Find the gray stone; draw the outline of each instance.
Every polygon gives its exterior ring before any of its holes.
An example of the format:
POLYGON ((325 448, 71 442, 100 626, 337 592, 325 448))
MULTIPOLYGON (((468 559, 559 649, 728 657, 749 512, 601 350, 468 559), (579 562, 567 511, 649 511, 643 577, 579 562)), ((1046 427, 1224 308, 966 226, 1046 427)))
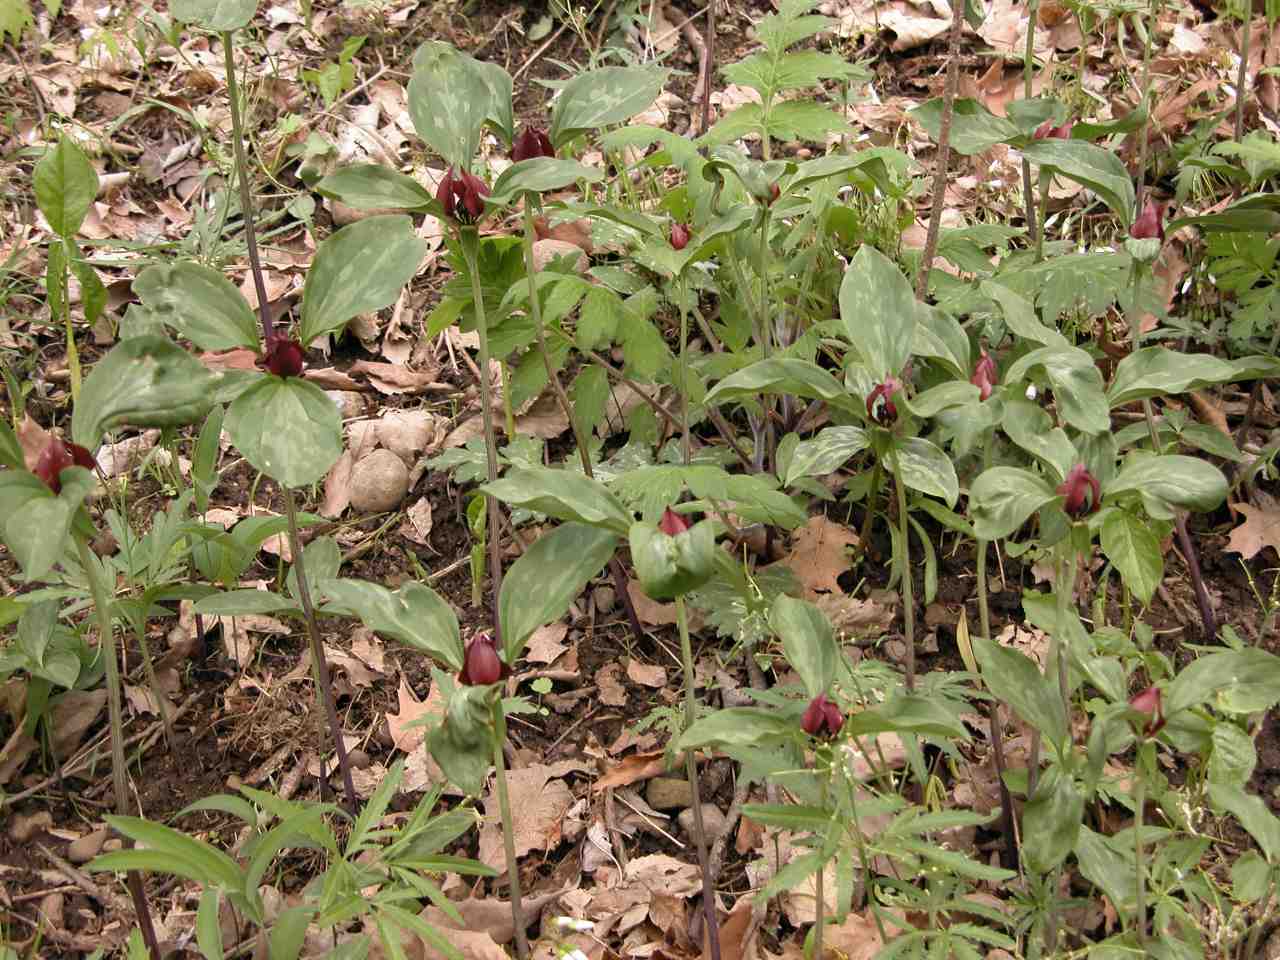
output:
POLYGON ((655 777, 648 782, 645 793, 645 800, 656 810, 663 811, 691 807, 693 800, 691 788, 687 780, 673 777, 655 777))
POLYGON ((351 507, 359 513, 376 513, 397 509, 409 490, 409 472, 403 461, 392 451, 380 448, 373 451, 356 463, 351 474, 351 507))
MULTIPOLYGON (((706 838, 709 842, 719 836, 724 830, 727 824, 726 816, 715 804, 709 803, 701 804, 703 823, 706 838)), ((690 807, 681 811, 677 816, 677 822, 686 835, 694 837, 694 809, 690 807)))
POLYGON ((605 584, 596 587, 593 592, 593 599, 596 611, 600 614, 607 614, 615 608, 617 603, 616 593, 613 586, 605 584))
POLYGON ((84 864, 96 857, 101 850, 109 835, 109 829, 104 827, 83 836, 71 842, 67 849, 67 860, 73 864, 84 864))

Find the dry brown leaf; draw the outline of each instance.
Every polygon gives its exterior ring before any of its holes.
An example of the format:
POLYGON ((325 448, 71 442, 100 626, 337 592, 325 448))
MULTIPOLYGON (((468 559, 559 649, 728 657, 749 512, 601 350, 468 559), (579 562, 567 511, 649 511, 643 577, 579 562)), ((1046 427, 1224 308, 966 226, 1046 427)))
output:
MULTIPOLYGON (((441 909, 433 905, 428 907, 420 916, 441 931, 456 930, 460 929, 488 935, 496 944, 503 945, 509 943, 514 939, 514 926, 510 902, 492 898, 467 897, 453 902, 453 906, 462 917, 463 923, 461 927, 441 909)), ((558 898, 563 891, 556 890, 539 896, 525 896, 522 901, 526 923, 534 924, 544 907, 558 898)))
POLYGON ((106 705, 107 693, 104 688, 91 691, 70 690, 58 696, 53 706, 51 720, 53 754, 58 757, 68 757, 79 745, 85 734, 94 723, 106 705))
POLYGON ((676 623, 676 609, 674 603, 663 603, 650 599, 644 591, 636 579, 628 580, 627 591, 638 617, 642 623, 652 626, 668 625, 676 623))
POLYGON ((531 436, 543 439, 555 439, 564 433, 569 427, 569 420, 558 400, 553 393, 548 392, 540 397, 525 413, 515 418, 516 432, 522 436, 531 436))
POLYGON ((0 749, 0 787, 7 785, 12 778, 21 770, 30 756, 39 745, 37 741, 23 732, 22 725, 17 725, 8 739, 0 749))
POLYGON ((397 454, 408 466, 412 466, 419 456, 430 448, 443 437, 443 420, 426 409, 414 410, 398 410, 389 412, 382 418, 374 422, 374 431, 379 445, 397 454))
POLYGON ((436 371, 417 371, 396 364, 361 360, 352 364, 348 371, 351 376, 364 376, 375 389, 384 394, 392 395, 451 392, 454 388, 448 384, 435 381, 436 371))
POLYGON ((895 35, 890 49, 900 52, 924 45, 948 31, 950 27, 950 20, 938 18, 922 16, 907 4, 894 4, 892 8, 882 12, 879 17, 881 27, 892 31, 895 35))
MULTIPOLYGON (((571 772, 586 770, 585 764, 571 760, 548 765, 540 764, 508 771, 508 786, 513 817, 512 827, 517 858, 535 850, 544 852, 554 849, 561 842, 564 817, 574 802, 574 797, 565 781, 557 778, 571 772)), ((491 791, 484 799, 485 820, 480 830, 478 860, 496 869, 505 865, 501 823, 498 813, 499 803, 491 791)))
POLYGON ((400 534, 410 541, 422 546, 429 546, 429 536, 433 527, 433 515, 431 503, 425 496, 418 499, 406 512, 406 518, 399 528, 400 534))
POLYGON ((819 514, 811 518, 807 524, 793 535, 791 550, 779 563, 788 567, 794 572, 804 587, 808 599, 816 599, 821 592, 844 595, 837 578, 851 567, 846 549, 860 546, 860 540, 854 531, 819 514))
POLYGON ((597 672, 594 679, 598 689, 599 699, 602 704, 619 707, 627 705, 627 695, 619 677, 621 669, 619 663, 613 662, 601 667, 597 672))
POLYGON ((633 658, 629 662, 627 668, 627 676, 634 682, 640 685, 656 688, 665 687, 667 683, 667 674, 665 668, 658 665, 645 664, 633 658))
POLYGON ((446 705, 438 689, 433 687, 426 700, 418 701, 402 674, 398 691, 399 710, 397 714, 386 713, 386 718, 394 746, 407 753, 412 753, 424 742, 428 727, 420 722, 414 726, 414 722, 431 715, 444 716, 446 705))
POLYGON ((1049 638, 1045 633, 1037 628, 1012 623, 1005 626, 995 639, 1000 644, 1020 651, 1033 659, 1043 668, 1049 645, 1049 638))
POLYGON ((639 753, 626 757, 608 769, 592 786, 593 791, 626 786, 661 775, 666 771, 664 751, 652 751, 654 752, 639 753))
POLYGON ((1231 531, 1226 551, 1240 553, 1243 559, 1250 559, 1257 555, 1264 547, 1271 547, 1273 551, 1280 553, 1280 508, 1274 504, 1259 506, 1241 502, 1235 505, 1236 510, 1245 516, 1245 520, 1231 531))
POLYGON ((864 639, 877 639, 888 631, 896 615, 896 608, 873 598, 862 599, 842 594, 831 593, 818 596, 814 601, 831 623, 837 637, 841 641, 864 639))
POLYGON ((563 623, 554 623, 542 627, 534 631, 527 644, 524 659, 531 663, 552 664, 570 648, 563 642, 568 632, 568 626, 563 623))

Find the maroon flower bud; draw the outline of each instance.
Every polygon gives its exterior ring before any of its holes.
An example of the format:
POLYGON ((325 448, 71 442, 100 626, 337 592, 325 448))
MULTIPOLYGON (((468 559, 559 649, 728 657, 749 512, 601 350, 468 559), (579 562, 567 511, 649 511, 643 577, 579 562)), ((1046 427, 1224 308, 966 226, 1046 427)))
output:
POLYGON ((883 426, 889 426, 897 420, 897 409, 891 398, 902 389, 902 383, 894 377, 890 376, 876 386, 867 397, 866 406, 868 417, 883 426))
POLYGON ((689 525, 682 516, 673 511, 669 506, 664 511, 658 525, 660 530, 665 534, 672 537, 680 535, 689 529, 689 525))
POLYGON ((72 443, 68 443, 57 437, 52 436, 38 457, 33 473, 41 480, 56 494, 61 490, 60 473, 65 469, 72 466, 79 466, 92 471, 97 466, 93 456, 85 447, 72 443))
POLYGON ((267 341, 263 356, 259 362, 269 373, 282 377, 293 377, 300 376, 304 367, 304 351, 300 342, 283 335, 272 335, 267 341))
POLYGON ((779 185, 775 182, 770 185, 770 194, 769 205, 779 199, 781 191, 779 185))
POLYGON ((451 166, 442 178, 437 189, 436 198, 443 208, 446 215, 464 224, 473 224, 482 216, 484 208, 484 199, 489 193, 489 188, 481 179, 466 171, 456 172, 451 166))
POLYGON ((994 387, 998 382, 998 372, 994 360, 987 351, 983 350, 979 359, 975 365, 973 374, 970 381, 974 385, 980 389, 980 401, 986 401, 991 396, 994 387))
POLYGON ((1039 126, 1033 134, 1033 139, 1037 140, 1050 139, 1070 139, 1072 130, 1074 125, 1073 121, 1069 120, 1061 125, 1055 127, 1051 121, 1046 121, 1039 126))
POLYGON ((842 727, 844 719, 838 707, 827 698, 824 693, 813 698, 802 716, 801 727, 808 734, 815 737, 824 735, 835 736, 842 727))
POLYGON ((463 669, 458 678, 461 684, 475 686, 486 686, 497 682, 509 675, 509 669, 501 660, 497 652, 495 643, 490 633, 482 632, 477 634, 468 642, 465 653, 463 669))
POLYGON ((1162 215, 1162 206, 1149 199, 1131 229, 1131 237, 1135 239, 1148 239, 1157 238, 1163 242, 1165 238, 1165 232, 1162 215))
POLYGON ((555 158, 555 151, 547 134, 542 128, 533 126, 526 126, 516 138, 513 145, 512 156, 513 161, 517 162, 538 157, 555 158))
POLYGON ((1131 709, 1147 716, 1147 720, 1143 729, 1144 735, 1150 737, 1159 732, 1165 726, 1165 719, 1162 709, 1162 693, 1158 687, 1151 686, 1134 695, 1128 703, 1131 709))
POLYGON ((1066 497, 1062 508, 1069 516, 1078 519, 1096 512, 1100 503, 1100 484, 1082 463, 1072 467, 1063 483, 1056 488, 1056 494, 1066 497))
POLYGON ((690 239, 690 231, 687 225, 680 223, 676 223, 672 225, 670 232, 670 242, 672 247, 677 251, 685 249, 690 239))

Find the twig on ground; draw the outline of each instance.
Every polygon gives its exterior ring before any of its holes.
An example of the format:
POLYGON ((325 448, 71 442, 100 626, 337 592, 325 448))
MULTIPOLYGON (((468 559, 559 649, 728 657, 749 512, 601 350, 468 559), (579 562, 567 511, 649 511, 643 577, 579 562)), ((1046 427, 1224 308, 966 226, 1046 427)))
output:
POLYGON ((938 153, 933 188, 933 200, 925 247, 915 290, 917 299, 926 300, 928 289, 928 279, 937 249, 944 206, 946 184, 950 159, 950 136, 959 79, 960 50, 965 3, 953 3, 953 16, 950 34, 947 62, 947 76, 938 142, 938 153))

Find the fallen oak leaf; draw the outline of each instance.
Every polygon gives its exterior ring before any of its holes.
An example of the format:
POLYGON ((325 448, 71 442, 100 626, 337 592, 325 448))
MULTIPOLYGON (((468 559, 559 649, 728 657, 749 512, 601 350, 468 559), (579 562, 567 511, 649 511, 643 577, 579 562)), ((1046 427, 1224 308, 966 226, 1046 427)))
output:
POLYGON ((1235 509, 1245 516, 1245 521, 1232 530, 1226 548, 1227 552, 1237 552, 1245 559, 1252 559, 1267 545, 1280 554, 1280 507, 1273 505, 1261 507, 1246 503, 1235 504, 1235 509))

